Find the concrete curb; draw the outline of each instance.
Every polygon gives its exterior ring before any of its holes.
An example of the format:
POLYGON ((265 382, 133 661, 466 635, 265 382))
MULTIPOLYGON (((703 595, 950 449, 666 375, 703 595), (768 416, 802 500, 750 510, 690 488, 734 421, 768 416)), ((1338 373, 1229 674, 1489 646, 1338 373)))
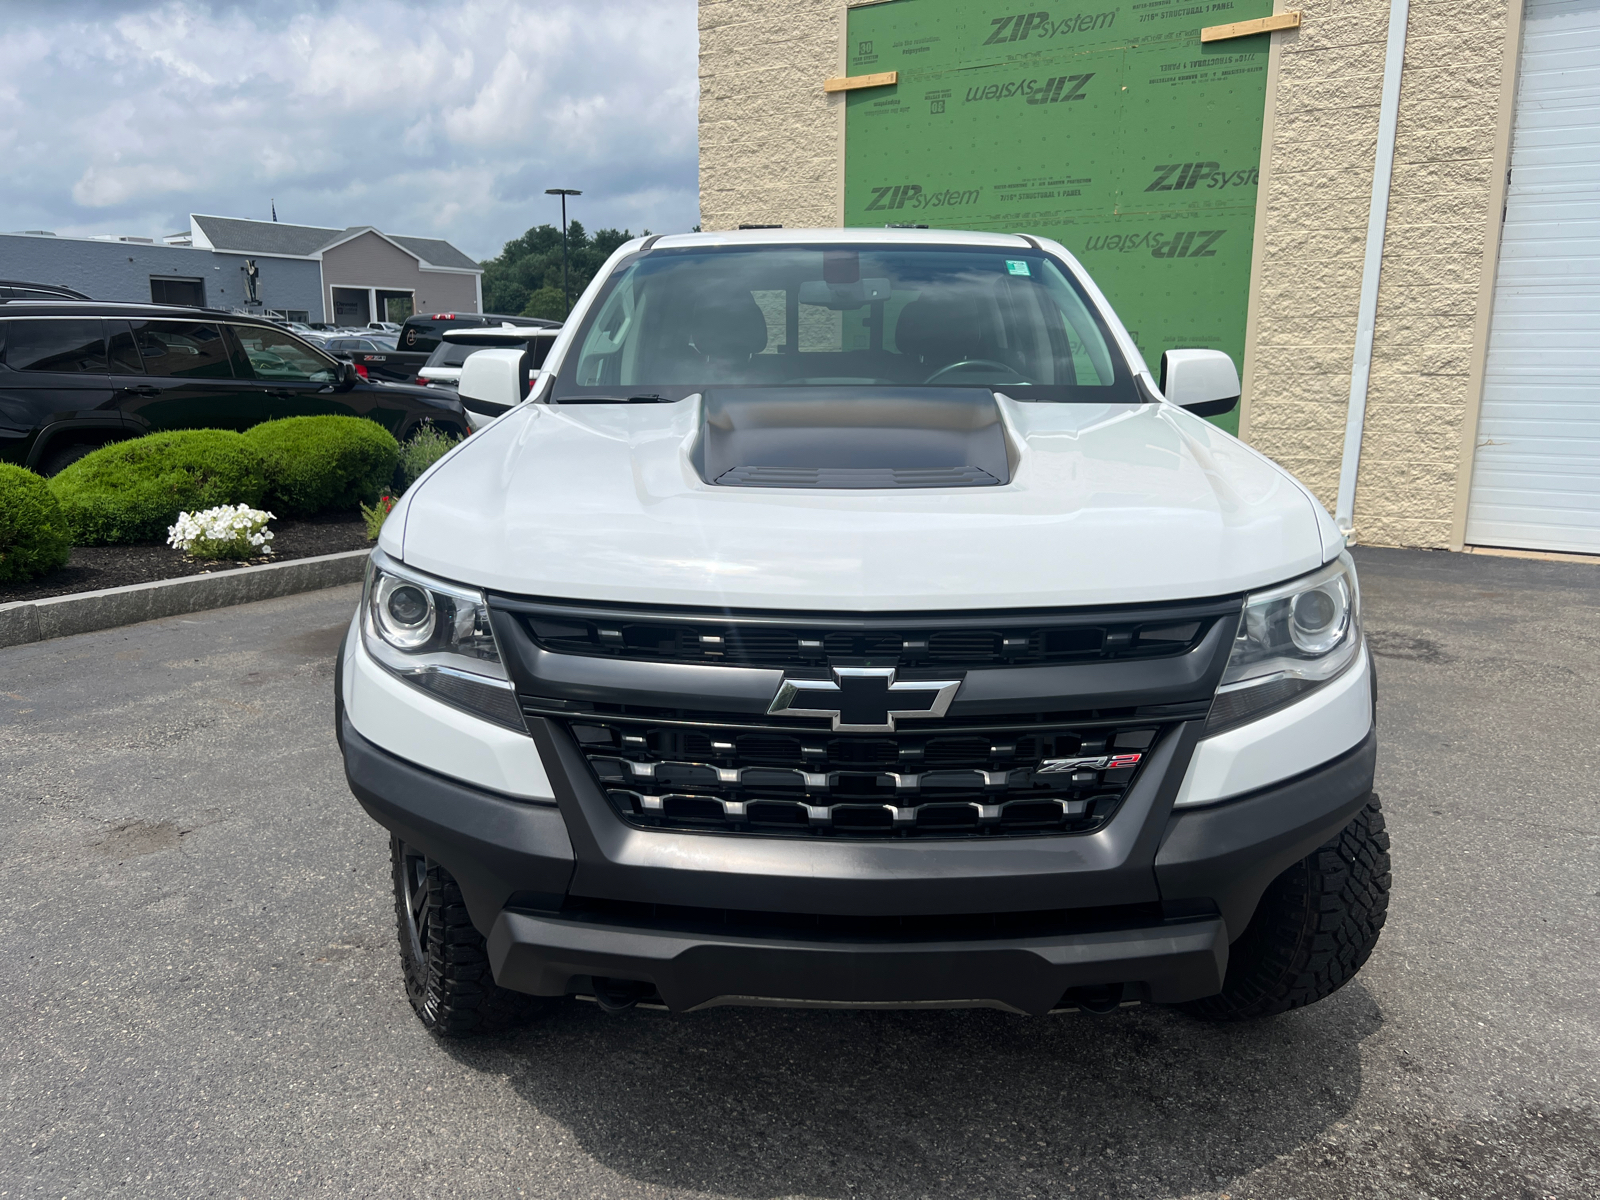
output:
POLYGON ((0 605, 0 648, 29 643, 188 613, 280 597, 361 580, 370 551, 358 550, 141 584, 0 605))

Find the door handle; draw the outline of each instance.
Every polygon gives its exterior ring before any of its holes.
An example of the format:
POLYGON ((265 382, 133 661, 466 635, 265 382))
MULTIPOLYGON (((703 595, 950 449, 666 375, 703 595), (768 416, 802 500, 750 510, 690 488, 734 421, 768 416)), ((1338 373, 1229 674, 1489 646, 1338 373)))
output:
POLYGON ((152 385, 131 385, 120 389, 120 393, 147 397, 159 395, 162 389, 152 385))

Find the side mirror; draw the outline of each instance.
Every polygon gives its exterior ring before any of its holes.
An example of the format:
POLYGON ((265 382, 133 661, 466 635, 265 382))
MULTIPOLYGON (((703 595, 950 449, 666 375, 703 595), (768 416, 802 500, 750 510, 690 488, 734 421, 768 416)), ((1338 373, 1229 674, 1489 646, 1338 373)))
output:
POLYGON ((526 352, 519 344, 519 348, 499 348, 479 350, 468 356, 463 365, 457 391, 464 406, 481 413, 497 415, 519 404, 527 395, 527 371, 523 364, 526 352))
POLYGON ((1232 411, 1238 403, 1241 391, 1238 373, 1230 356, 1221 351, 1206 349, 1180 349, 1167 351, 1162 355, 1160 387, 1167 400, 1201 417, 1217 416, 1232 411))
POLYGON ((346 360, 340 360, 338 391, 347 391, 351 389, 360 381, 361 377, 353 362, 346 360))
MULTIPOLYGON (((456 344, 508 349, 517 348, 522 350, 522 369, 518 377, 520 390, 518 401, 525 400, 531 391, 534 371, 541 368, 561 330, 557 328, 504 325, 497 327, 471 327, 449 330, 442 335, 444 341, 456 344)), ((467 393, 458 386, 458 394, 467 399, 467 393)), ((470 363, 479 354, 473 353, 466 361, 470 363)), ((463 372, 463 386, 465 382, 465 366, 463 372)), ((481 397, 472 397, 485 403, 481 397)))

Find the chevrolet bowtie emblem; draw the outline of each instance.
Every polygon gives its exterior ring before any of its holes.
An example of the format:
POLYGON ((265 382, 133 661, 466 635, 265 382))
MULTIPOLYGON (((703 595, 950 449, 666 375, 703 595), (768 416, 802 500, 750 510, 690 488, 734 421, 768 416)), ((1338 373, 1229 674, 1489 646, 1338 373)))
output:
POLYGON ((833 666, 831 680, 783 679, 767 715, 831 718, 834 732, 871 733, 895 732, 897 720, 936 719, 946 715, 961 680, 897 680, 895 668, 833 666))

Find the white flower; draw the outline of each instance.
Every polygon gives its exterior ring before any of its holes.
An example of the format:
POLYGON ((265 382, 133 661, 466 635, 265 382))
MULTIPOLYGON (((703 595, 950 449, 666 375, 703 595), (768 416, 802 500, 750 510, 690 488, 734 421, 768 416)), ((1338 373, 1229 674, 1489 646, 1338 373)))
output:
POLYGON ((265 527, 268 521, 275 518, 275 514, 241 505, 221 506, 198 512, 181 512, 176 523, 169 528, 168 544, 181 551, 201 557, 252 557, 273 552, 268 544, 275 535, 265 527), (240 554, 249 547, 256 553, 240 554))

